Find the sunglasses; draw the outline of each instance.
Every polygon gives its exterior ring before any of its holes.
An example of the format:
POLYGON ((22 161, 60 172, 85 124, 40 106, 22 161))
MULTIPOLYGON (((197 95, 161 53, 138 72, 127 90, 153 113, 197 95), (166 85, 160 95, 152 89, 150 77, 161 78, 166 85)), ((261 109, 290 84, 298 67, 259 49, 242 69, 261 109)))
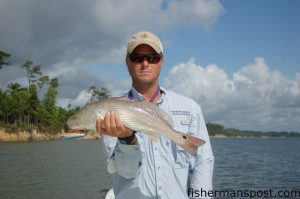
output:
POLYGON ((143 62, 146 59, 148 63, 152 64, 156 64, 157 63, 161 60, 162 56, 159 54, 146 54, 148 55, 143 54, 131 53, 132 54, 128 55, 130 60, 135 63, 139 63, 143 62))

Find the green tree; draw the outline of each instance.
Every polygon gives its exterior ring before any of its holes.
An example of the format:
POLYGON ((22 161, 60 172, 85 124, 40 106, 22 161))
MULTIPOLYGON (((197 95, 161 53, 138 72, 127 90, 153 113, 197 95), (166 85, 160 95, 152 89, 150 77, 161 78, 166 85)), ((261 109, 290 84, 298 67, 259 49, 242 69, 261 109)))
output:
POLYGON ((49 76, 43 76, 39 78, 38 77, 37 85, 40 89, 41 88, 46 84, 48 84, 50 80, 49 81, 49 76))
POLYGON ((224 134, 225 132, 224 126, 220 125, 221 124, 208 123, 206 124, 208 131, 209 135, 211 135, 224 134))
POLYGON ((98 100, 102 99, 106 99, 110 97, 109 93, 110 93, 106 88, 102 87, 101 87, 99 91, 98 89, 96 93, 96 97, 98 100))
POLYGON ((22 86, 18 83, 11 83, 8 85, 7 92, 8 96, 6 97, 5 106, 7 106, 6 110, 7 114, 9 117, 10 123, 17 124, 24 124, 26 120, 28 120, 29 115, 28 114, 29 107, 30 103, 30 93, 26 90, 28 89, 21 87, 22 86))
POLYGON ((42 75, 41 68, 41 66, 39 65, 34 65, 32 61, 26 61, 23 65, 22 63, 22 68, 25 68, 26 69, 26 73, 28 84, 28 91, 30 87, 33 83, 34 83, 38 81, 40 79, 37 76, 37 75, 40 76, 42 75))
POLYGON ((17 105, 16 110, 17 118, 17 124, 22 125, 26 124, 29 119, 28 110, 29 112, 30 103, 29 98, 30 100, 30 94, 27 90, 23 89, 16 93, 12 96, 16 102, 15 102, 17 105))
POLYGON ((56 107, 56 100, 57 92, 57 88, 59 84, 58 83, 58 78, 54 78, 50 80, 48 89, 45 96, 44 100, 44 104, 47 110, 51 112, 51 110, 55 109, 56 107))
POLYGON ((54 78, 50 80, 48 89, 45 95, 45 97, 43 101, 44 109, 42 113, 42 114, 44 117, 44 119, 43 124, 46 125, 51 133, 56 133, 61 130, 63 129, 64 125, 61 121, 64 118, 60 115, 61 113, 60 109, 56 106, 57 88, 59 84, 58 82, 58 78, 54 78))
MULTIPOLYGON (((28 84, 28 87, 23 87, 18 83, 8 83, 6 90, 0 90, 0 123, 4 123, 13 128, 17 127, 25 129, 38 127, 38 129, 51 133, 57 133, 63 129, 67 130, 66 121, 69 117, 79 110, 79 107, 74 107, 68 106, 66 109, 56 106, 57 90, 59 83, 58 78, 49 79, 48 75, 43 77, 40 65, 34 65, 32 61, 27 61, 20 66, 26 70, 26 76, 28 84), (44 85, 48 86, 46 93, 44 95, 44 99, 41 101, 38 96, 39 89, 41 89, 44 85)), ((108 98, 110 96, 108 90, 103 87, 99 89, 94 86, 90 86, 89 91, 91 94, 91 101, 98 99, 108 98)), ((11 55, 0 50, 0 68, 5 65, 11 64, 7 60, 11 55)))
POLYGON ((6 93, 4 92, 0 89, 0 122, 3 122, 3 124, 6 118, 5 109, 5 103, 6 93))
POLYGON ((91 95, 90 102, 91 104, 93 102, 96 95, 97 89, 97 87, 95 86, 90 86, 89 90, 88 88, 88 93, 92 94, 91 95))
POLYGON ((30 97, 29 101, 30 101, 28 113, 29 115, 27 122, 27 125, 37 125, 37 123, 39 120, 39 116, 38 114, 40 109, 42 109, 42 107, 40 101, 38 97, 38 93, 37 90, 36 85, 31 85, 31 87, 29 89, 30 97))
POLYGON ((7 92, 8 94, 12 94, 18 92, 22 89, 21 85, 18 83, 9 83, 7 87, 7 92))
POLYGON ((18 110, 17 98, 16 100, 14 97, 21 89, 21 85, 18 83, 9 83, 7 87, 7 92, 6 90, 7 96, 4 102, 5 105, 4 110, 6 114, 6 119, 7 117, 6 123, 9 123, 16 124, 17 120, 18 110))
POLYGON ((7 60, 11 55, 3 51, 0 51, 0 69, 3 67, 1 66, 8 65, 10 64, 7 60))
POLYGON ((90 103, 91 101, 92 103, 95 99, 95 98, 99 100, 101 99, 105 99, 111 96, 108 94, 110 93, 106 88, 102 87, 99 89, 95 86, 91 86, 88 90, 88 91, 91 95, 90 103))

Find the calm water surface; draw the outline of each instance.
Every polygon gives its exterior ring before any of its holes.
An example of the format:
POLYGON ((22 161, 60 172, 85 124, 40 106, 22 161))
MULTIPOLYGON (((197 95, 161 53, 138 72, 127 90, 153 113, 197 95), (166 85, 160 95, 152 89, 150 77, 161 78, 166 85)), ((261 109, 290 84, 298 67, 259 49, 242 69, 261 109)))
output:
POLYGON ((4 143, 0 144, 0 198, 73 198, 103 198, 103 196, 112 185, 111 179, 109 175, 106 171, 106 161, 101 142, 99 140, 95 141, 77 140, 68 140, 64 141, 39 142, 23 143, 4 143))
POLYGON ((269 138, 265 139, 259 138, 227 138, 225 139, 212 139, 212 145, 215 157, 214 182, 214 188, 217 189, 266 189, 281 190, 285 189, 290 190, 300 190, 300 139, 282 138, 269 138))
MULTIPOLYGON (((87 198, 91 199, 95 198, 103 198, 108 189, 112 186, 112 180, 106 169, 105 151, 100 140, 69 140, 67 141, 37 142, 21 143, 0 143, 0 198, 67 198, 87 198)), ((254 138, 240 139, 221 139, 213 138, 211 140, 215 158, 214 181, 214 188, 219 190, 224 189, 277 189, 300 190, 300 139, 258 139, 254 138)))

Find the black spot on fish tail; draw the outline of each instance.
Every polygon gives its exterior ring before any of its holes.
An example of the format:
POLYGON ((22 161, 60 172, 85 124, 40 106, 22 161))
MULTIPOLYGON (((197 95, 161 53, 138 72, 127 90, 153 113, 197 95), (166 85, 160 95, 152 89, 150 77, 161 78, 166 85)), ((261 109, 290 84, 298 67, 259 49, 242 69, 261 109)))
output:
POLYGON ((184 139, 183 143, 178 143, 179 145, 192 155, 195 156, 196 156, 198 147, 206 143, 205 142, 205 141, 201 139, 190 135, 185 134, 183 135, 182 136, 183 140, 184 139))

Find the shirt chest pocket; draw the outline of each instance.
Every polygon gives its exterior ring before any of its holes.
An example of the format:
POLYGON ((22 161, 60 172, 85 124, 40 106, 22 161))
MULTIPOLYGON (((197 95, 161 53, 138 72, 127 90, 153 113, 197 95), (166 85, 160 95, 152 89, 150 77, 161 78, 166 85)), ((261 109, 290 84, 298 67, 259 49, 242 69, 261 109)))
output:
POLYGON ((188 133, 191 121, 191 116, 189 115, 176 115, 172 117, 174 124, 174 129, 177 131, 184 133, 188 133))

